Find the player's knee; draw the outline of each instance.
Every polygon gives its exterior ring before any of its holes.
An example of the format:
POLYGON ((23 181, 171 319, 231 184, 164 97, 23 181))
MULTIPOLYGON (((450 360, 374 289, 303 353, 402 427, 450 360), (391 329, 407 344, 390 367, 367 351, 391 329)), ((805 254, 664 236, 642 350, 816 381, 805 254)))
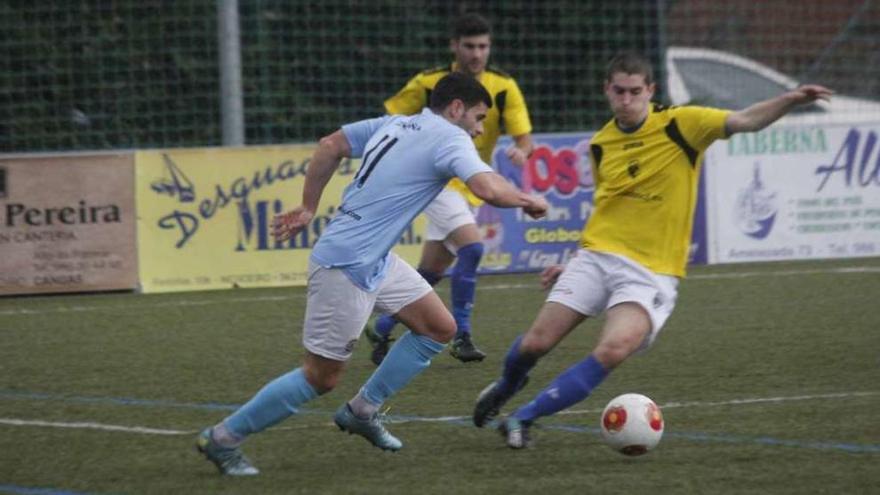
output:
POLYGON ((449 318, 444 318, 442 322, 437 322, 433 325, 432 334, 433 334, 432 338, 437 341, 445 344, 452 340, 457 331, 457 326, 454 319, 450 316, 449 318))
POLYGON ((307 381, 320 396, 333 390, 337 385, 340 379, 342 372, 329 372, 325 370, 305 368, 304 370, 307 381))
POLYGON ((330 375, 328 376, 322 376, 317 379, 317 383, 311 383, 316 392, 320 395, 327 393, 335 389, 339 381, 338 375, 330 375))
POLYGON ((617 336, 614 338, 601 341, 597 346, 593 353, 596 358, 606 369, 610 369, 614 368, 623 362, 634 352, 638 349, 643 339, 639 336, 634 334, 617 336))
POLYGON ((445 315, 433 318, 429 321, 425 322, 425 324, 411 327, 414 332, 424 335, 438 342, 445 344, 452 340, 456 333, 457 329, 456 322, 448 311, 445 315))
POLYGON ((442 280, 443 274, 427 269, 419 268, 417 271, 427 282, 430 286, 434 287, 436 285, 442 280))
POLYGON ((540 332, 528 332, 523 337, 521 342, 519 351, 521 355, 525 355, 536 359, 541 357, 547 353, 553 347, 554 343, 549 340, 545 335, 540 332))
POLYGON ((425 336, 443 344, 448 343, 455 336, 457 329, 457 325, 451 314, 446 311, 443 314, 436 312, 429 317, 421 317, 417 319, 404 322, 410 329, 414 333, 425 336))

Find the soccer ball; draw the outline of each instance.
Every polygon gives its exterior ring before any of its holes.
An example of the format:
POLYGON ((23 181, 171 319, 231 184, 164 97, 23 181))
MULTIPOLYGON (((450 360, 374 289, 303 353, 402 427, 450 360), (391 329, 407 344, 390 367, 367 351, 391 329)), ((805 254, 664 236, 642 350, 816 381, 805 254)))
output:
POLYGON ((641 394, 630 393, 618 396, 611 400, 602 412, 600 425, 602 438, 613 449, 625 455, 636 456, 644 454, 655 447, 661 439, 664 429, 664 423, 660 409, 651 399, 641 394))

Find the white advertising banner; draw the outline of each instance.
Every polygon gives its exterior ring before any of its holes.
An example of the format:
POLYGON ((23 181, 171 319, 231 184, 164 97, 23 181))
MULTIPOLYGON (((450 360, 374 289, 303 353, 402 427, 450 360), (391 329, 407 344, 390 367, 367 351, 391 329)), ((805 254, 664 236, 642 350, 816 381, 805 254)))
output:
POLYGON ((792 127, 774 126, 757 133, 738 134, 713 145, 706 153, 707 207, 710 263, 726 263, 775 260, 880 256, 880 122, 873 124, 792 127))

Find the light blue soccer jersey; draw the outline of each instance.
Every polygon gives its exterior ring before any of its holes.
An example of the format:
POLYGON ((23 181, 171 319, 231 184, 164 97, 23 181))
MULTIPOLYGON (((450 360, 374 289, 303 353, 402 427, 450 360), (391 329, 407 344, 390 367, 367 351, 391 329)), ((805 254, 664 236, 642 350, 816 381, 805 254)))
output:
POLYGON ((387 256, 409 224, 435 197, 452 177, 457 177, 465 181, 477 173, 493 171, 480 158, 471 138, 467 132, 426 108, 419 114, 411 116, 387 116, 344 125, 342 129, 351 147, 353 157, 362 157, 362 165, 345 191, 336 215, 324 230, 311 255, 312 261, 324 267, 342 269, 356 285, 367 291, 375 291, 384 276, 387 256))

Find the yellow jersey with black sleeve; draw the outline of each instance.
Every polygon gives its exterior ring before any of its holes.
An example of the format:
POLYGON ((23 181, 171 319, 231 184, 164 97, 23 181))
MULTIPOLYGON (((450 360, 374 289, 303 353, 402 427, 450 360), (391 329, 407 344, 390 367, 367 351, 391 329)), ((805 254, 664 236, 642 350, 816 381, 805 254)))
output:
POLYGON ((725 124, 729 111, 705 107, 652 105, 646 120, 635 130, 625 133, 613 119, 594 135, 590 142, 590 152, 595 184, 594 208, 582 234, 581 246, 587 249, 621 255, 639 263, 655 273, 684 277, 688 258, 701 162, 706 149, 717 139, 726 138, 725 124))
MULTIPOLYGON (((473 140, 480 156, 484 162, 491 164, 492 153, 503 130, 512 137, 531 133, 532 129, 524 97, 516 82, 510 75, 490 66, 477 77, 492 97, 493 105, 489 110, 483 124, 484 133, 473 140)), ((428 105, 431 92, 441 78, 458 68, 456 63, 448 66, 426 70, 416 75, 396 94, 383 102, 387 113, 411 115, 419 112, 428 105)), ((455 178, 447 186, 460 192, 467 198, 469 203, 475 206, 482 204, 482 200, 473 195, 459 179, 455 178)))

